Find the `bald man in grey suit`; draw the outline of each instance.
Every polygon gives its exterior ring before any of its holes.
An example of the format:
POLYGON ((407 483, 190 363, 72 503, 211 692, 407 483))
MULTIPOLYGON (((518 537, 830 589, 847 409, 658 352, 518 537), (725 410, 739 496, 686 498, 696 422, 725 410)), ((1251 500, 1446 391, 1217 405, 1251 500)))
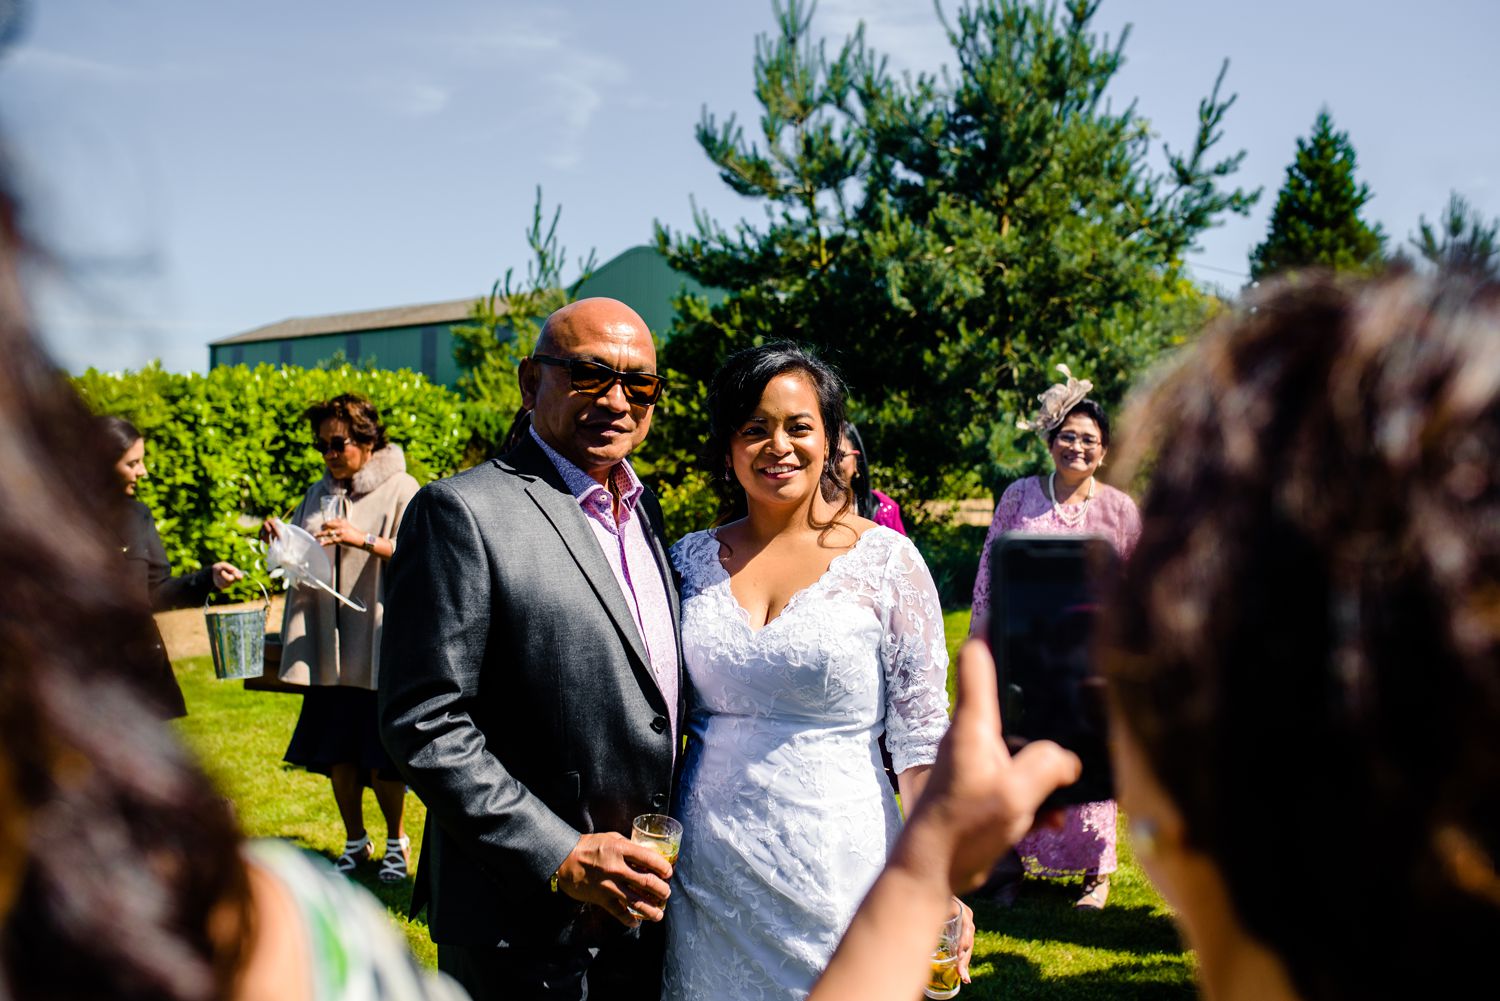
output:
POLYGON ((383 738, 398 766, 429 810, 412 912, 426 905, 441 967, 477 997, 656 1000, 659 993, 662 919, 672 867, 657 854, 627 840, 633 816, 669 809, 682 705, 676 593, 662 539, 661 509, 631 469, 626 457, 646 436, 660 387, 650 333, 637 314, 615 300, 589 299, 554 312, 518 375, 532 428, 508 455, 422 489, 407 511, 386 594, 380 697, 383 738))

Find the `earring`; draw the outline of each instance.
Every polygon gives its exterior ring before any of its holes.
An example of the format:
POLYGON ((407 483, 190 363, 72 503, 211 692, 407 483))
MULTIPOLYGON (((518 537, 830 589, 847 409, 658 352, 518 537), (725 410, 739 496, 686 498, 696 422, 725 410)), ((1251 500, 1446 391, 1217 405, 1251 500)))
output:
POLYGON ((730 484, 732 481, 731 470, 726 466, 723 473, 723 480, 726 485, 730 484))

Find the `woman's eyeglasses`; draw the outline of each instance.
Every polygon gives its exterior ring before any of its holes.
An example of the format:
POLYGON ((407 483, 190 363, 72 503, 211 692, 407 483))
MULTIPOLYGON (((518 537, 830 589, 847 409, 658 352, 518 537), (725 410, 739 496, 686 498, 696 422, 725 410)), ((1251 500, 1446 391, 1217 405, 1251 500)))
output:
POLYGON ((1101 440, 1095 436, 1089 435, 1080 436, 1073 432, 1068 431, 1057 434, 1055 441, 1068 447, 1081 447, 1087 450, 1091 450, 1101 445, 1101 440))
POLYGON ((600 363, 581 359, 566 359, 535 353, 530 359, 540 363, 568 369, 571 387, 575 391, 594 398, 604 396, 617 381, 622 387, 627 402, 635 406, 649 406, 658 402, 664 387, 664 380, 658 375, 642 372, 620 372, 600 363))
POLYGON ((334 436, 329 439, 315 439, 311 444, 317 453, 324 455, 332 453, 342 453, 351 440, 343 436, 334 436))

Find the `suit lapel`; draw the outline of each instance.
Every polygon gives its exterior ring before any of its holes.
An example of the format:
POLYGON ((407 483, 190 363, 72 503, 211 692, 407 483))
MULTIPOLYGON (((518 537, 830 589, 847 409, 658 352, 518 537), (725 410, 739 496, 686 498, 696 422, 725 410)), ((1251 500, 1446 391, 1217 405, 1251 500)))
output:
POLYGON ((526 493, 556 530, 585 578, 612 619, 639 667, 656 688, 642 637, 618 581, 580 507, 555 467, 528 434, 504 461, 530 480, 526 488, 526 493))

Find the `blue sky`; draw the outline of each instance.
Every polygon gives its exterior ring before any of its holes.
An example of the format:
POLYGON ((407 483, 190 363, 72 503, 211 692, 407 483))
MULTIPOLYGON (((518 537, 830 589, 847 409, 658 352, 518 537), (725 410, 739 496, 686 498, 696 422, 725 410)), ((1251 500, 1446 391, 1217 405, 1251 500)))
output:
MULTIPOLYGON (((731 2, 469 2, 98 0, 32 0, 27 33, 0 61, 0 113, 37 237, 54 262, 33 283, 39 327, 68 367, 135 368, 158 356, 172 370, 203 370, 208 341, 286 317, 456 298, 481 292, 509 266, 525 266, 524 232, 538 183, 549 205, 562 204, 561 237, 575 258, 593 247, 601 260, 649 239, 653 219, 679 228, 690 221, 693 201, 724 221, 761 211, 724 188, 692 138, 702 108, 754 117, 751 72, 755 35, 774 27, 769 0, 731 2)), ((1500 216, 1500 113, 1490 92, 1500 7, 1494 0, 1258 0, 1104 0, 1096 26, 1111 35, 1133 23, 1114 100, 1135 100, 1162 138, 1182 146, 1223 57, 1232 60, 1225 88, 1240 97, 1228 116, 1223 148, 1248 150, 1238 183, 1267 189, 1255 211, 1206 234, 1191 261, 1199 279, 1233 288, 1242 283, 1247 253, 1260 238, 1295 144, 1325 103, 1357 148, 1361 175, 1375 195, 1367 214, 1403 242, 1422 213, 1433 219, 1456 188, 1489 217, 1500 216)), ((863 18, 868 39, 900 68, 935 71, 949 54, 929 0, 822 0, 814 25, 835 42, 863 18)))

